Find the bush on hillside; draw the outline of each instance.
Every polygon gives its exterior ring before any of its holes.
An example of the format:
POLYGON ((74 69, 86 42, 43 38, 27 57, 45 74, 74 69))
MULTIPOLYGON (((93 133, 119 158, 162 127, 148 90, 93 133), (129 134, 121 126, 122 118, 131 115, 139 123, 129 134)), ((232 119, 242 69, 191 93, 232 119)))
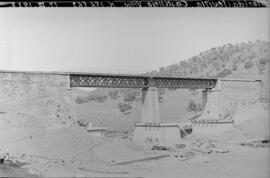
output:
POLYGON ((88 99, 87 98, 83 98, 79 96, 79 97, 76 98, 75 101, 77 104, 81 104, 89 102, 88 101, 88 99))
POLYGON ((77 124, 82 127, 88 127, 89 123, 83 119, 81 119, 77 121, 77 124))
POLYGON ((118 93, 119 95, 119 90, 117 89, 110 89, 108 94, 111 99, 117 99, 118 93))
POLYGON ((264 73, 262 72, 264 72, 266 67, 264 66, 266 65, 260 64, 258 65, 259 73, 262 74, 264 73))
POLYGON ((235 64, 233 64, 232 69, 234 71, 238 70, 237 69, 237 65, 235 64))
POLYGON ((248 69, 252 67, 253 67, 253 65, 252 61, 247 61, 244 66, 247 70, 248 69))
POLYGON ((104 102, 107 98, 107 96, 105 95, 97 95, 95 96, 95 100, 97 100, 99 102, 104 102))
POLYGON ((265 65, 268 61, 269 63, 269 59, 268 58, 262 57, 261 59, 260 57, 259 63, 263 65, 265 65))
POLYGON ((217 78, 223 78, 227 76, 232 74, 232 71, 229 69, 225 69, 223 70, 216 75, 217 78))
POLYGON ((97 98, 93 95, 88 95, 87 98, 88 102, 93 101, 97 100, 95 99, 97 98))
POLYGON ((192 112, 193 112, 197 113, 202 111, 202 109, 203 109, 201 104, 200 103, 196 104, 194 100, 190 100, 189 105, 188 103, 187 111, 192 112))
POLYGON ((137 95, 138 95, 138 92, 135 90, 129 90, 125 92, 124 95, 124 101, 127 102, 131 102, 135 100, 137 95))
POLYGON ((130 111, 132 109, 132 105, 128 103, 122 103, 122 102, 118 104, 118 109, 119 107, 120 112, 125 113, 128 111, 130 111))

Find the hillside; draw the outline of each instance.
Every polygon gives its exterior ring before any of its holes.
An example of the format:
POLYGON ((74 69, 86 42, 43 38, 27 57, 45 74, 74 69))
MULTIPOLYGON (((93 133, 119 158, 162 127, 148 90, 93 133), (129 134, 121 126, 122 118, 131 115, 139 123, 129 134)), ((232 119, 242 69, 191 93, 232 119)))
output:
MULTIPOLYGON (((220 47, 214 47, 208 50, 190 58, 160 69, 147 73, 147 75, 158 76, 189 77, 214 77, 221 78, 225 77, 230 78, 240 78, 259 79, 263 81, 264 90, 262 94, 262 98, 269 98, 269 77, 270 43, 268 42, 256 40, 258 41, 252 42, 237 44, 227 44, 220 47)), ((94 125, 103 125, 108 127, 113 130, 130 130, 136 121, 140 121, 140 90, 136 89, 103 89, 99 88, 91 92, 83 91, 79 91, 79 95, 76 99, 77 107, 77 117, 92 123, 94 125)), ((199 107, 201 103, 201 91, 190 91, 186 89, 176 90, 164 89, 160 89, 159 94, 161 121, 165 122, 168 121, 173 122, 185 120, 195 114, 196 114, 196 110, 188 109, 191 101, 199 107)))
MULTIPOLYGON (((233 74, 241 72, 250 73, 251 68, 255 70, 251 72, 254 74, 246 76, 248 79, 252 76, 259 74, 264 74, 266 70, 266 65, 269 61, 270 52, 269 47, 270 47, 270 43, 262 41, 257 40, 256 42, 252 42, 237 44, 234 45, 230 44, 224 45, 220 47, 214 47, 207 51, 201 53, 187 60, 184 60, 169 66, 160 68, 158 71, 153 71, 148 74, 160 76, 165 76, 186 77, 184 76, 193 77, 226 77, 233 74)), ((237 75, 233 77, 245 77, 245 75, 237 75)))

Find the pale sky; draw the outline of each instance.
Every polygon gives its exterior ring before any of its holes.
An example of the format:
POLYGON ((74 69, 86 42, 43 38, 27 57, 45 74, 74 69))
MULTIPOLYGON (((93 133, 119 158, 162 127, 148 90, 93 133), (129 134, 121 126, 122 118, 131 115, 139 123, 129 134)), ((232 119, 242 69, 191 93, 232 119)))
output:
POLYGON ((228 43, 232 44, 251 41, 255 41, 258 39, 269 41, 269 8, 253 8, 249 9, 241 8, 226 9, 222 8, 217 9, 211 8, 204 9, 194 8, 133 8, 30 8, 0 9, 0 69, 19 70, 35 70, 50 71, 73 70, 77 71, 82 70, 91 72, 100 70, 110 72, 117 71, 135 73, 149 71, 164 66, 170 65, 181 60, 187 59, 213 47, 221 46, 228 43))

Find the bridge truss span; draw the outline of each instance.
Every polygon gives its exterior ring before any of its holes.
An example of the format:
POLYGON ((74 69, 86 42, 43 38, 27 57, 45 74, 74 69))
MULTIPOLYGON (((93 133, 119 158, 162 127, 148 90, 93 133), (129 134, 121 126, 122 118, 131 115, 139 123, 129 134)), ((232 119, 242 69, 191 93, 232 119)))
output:
POLYGON ((155 77, 139 75, 133 75, 111 74, 88 74, 71 73, 70 76, 70 87, 94 87, 117 88, 145 88, 149 87, 166 88, 190 88, 195 89, 214 88, 218 79, 200 78, 188 78, 166 77, 155 77))
POLYGON ((153 78, 155 81, 156 87, 161 88, 192 88, 197 89, 202 88, 200 89, 207 88, 214 88, 216 84, 217 80, 218 79, 211 79, 193 78, 173 78, 157 77, 153 77, 153 78))

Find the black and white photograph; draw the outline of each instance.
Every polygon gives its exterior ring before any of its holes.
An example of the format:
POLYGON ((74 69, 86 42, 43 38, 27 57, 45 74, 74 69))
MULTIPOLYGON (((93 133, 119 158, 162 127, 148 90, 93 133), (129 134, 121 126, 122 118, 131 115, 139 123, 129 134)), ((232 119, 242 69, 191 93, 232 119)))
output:
POLYGON ((270 92, 269 74, 270 52, 270 10, 267 6, 267 1, 186 1, 182 0, 172 1, 97 1, 78 1, 10 2, 0 3, 0 177, 80 177, 113 178, 270 178, 270 173, 269 112, 270 92))

